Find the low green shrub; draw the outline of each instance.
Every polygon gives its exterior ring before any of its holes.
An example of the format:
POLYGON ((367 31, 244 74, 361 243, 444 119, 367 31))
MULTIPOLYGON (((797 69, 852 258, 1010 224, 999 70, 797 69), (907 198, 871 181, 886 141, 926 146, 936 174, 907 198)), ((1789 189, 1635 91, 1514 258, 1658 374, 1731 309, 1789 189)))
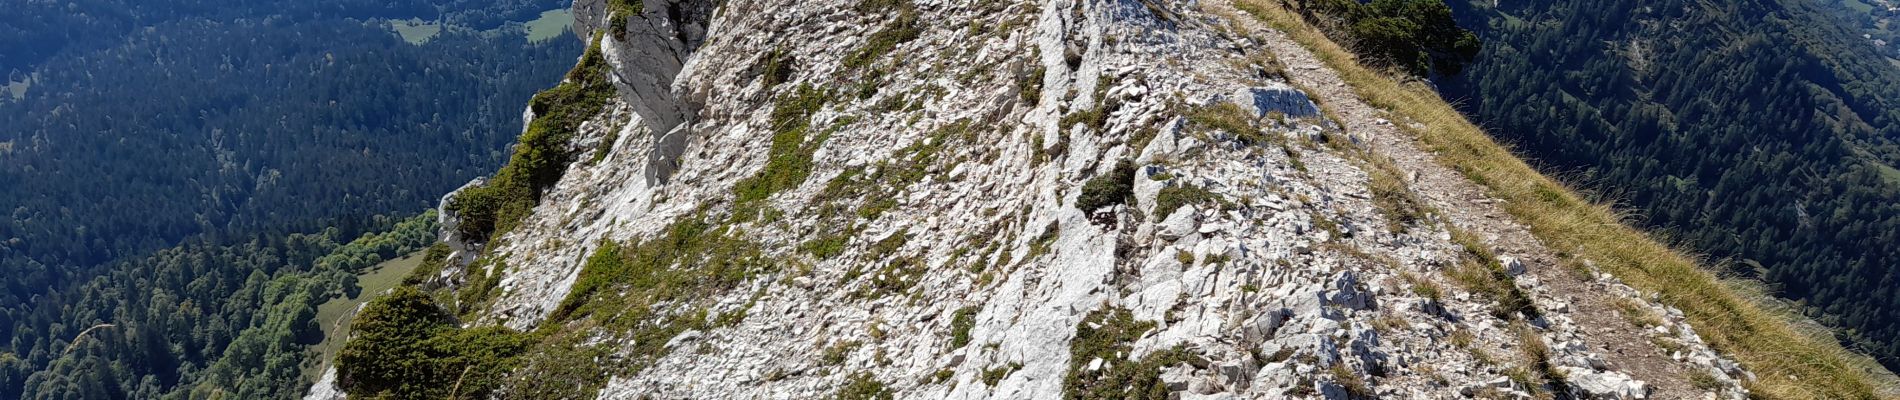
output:
POLYGON ((1085 212, 1090 212, 1115 205, 1124 204, 1133 198, 1133 182, 1136 172, 1136 168, 1133 163, 1127 160, 1121 160, 1111 171, 1091 179, 1084 184, 1082 191, 1076 202, 1076 207, 1085 212))
POLYGON ((370 302, 351 324, 352 336, 338 355, 338 383, 351 397, 370 398, 480 398, 499 385, 501 376, 516 365, 516 356, 531 344, 529 336, 501 327, 462 329, 448 311, 438 306, 428 295, 412 287, 399 287, 391 293, 370 302))

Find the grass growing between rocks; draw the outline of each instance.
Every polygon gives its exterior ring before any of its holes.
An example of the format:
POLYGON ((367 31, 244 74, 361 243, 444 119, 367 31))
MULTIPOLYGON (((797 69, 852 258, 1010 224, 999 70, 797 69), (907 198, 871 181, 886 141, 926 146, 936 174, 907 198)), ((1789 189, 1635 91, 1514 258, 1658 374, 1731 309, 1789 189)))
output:
POLYGON ((1389 231, 1396 233, 1402 232, 1410 226, 1425 220, 1428 209, 1424 204, 1408 186, 1398 170, 1388 158, 1374 154, 1367 154, 1368 189, 1371 195, 1371 200, 1375 207, 1387 220, 1389 231))
POLYGON ((1270 143, 1278 143, 1284 140, 1281 136, 1264 134, 1256 124, 1258 118, 1249 110, 1233 102, 1222 101, 1212 105, 1192 108, 1186 115, 1186 120, 1191 127, 1223 131, 1233 135, 1245 144, 1256 145, 1270 143))
POLYGON ((897 7, 898 16, 887 26, 870 36, 864 45, 853 51, 844 58, 841 65, 848 70, 858 70, 870 65, 886 57, 900 45, 916 39, 920 34, 918 26, 918 17, 906 2, 902 5, 897 7))
POLYGON ((1137 321, 1129 310, 1109 307, 1090 312, 1076 327, 1077 336, 1071 341, 1071 355, 1069 369, 1064 381, 1064 397, 1071 400, 1090 399, 1132 399, 1165 400, 1170 398, 1171 392, 1160 378, 1161 368, 1188 361, 1192 355, 1180 348, 1156 351, 1138 359, 1130 359, 1133 342, 1156 326, 1153 322, 1137 321), (1097 358, 1103 361, 1098 369, 1088 369, 1097 358))
POLYGON ((1336 363, 1329 370, 1330 380, 1344 389, 1347 399, 1374 399, 1378 397, 1361 375, 1342 364, 1336 363))
POLYGON ((1529 388, 1541 398, 1547 398, 1559 393, 1568 393, 1566 377, 1551 361, 1552 350, 1545 344, 1541 336, 1526 322, 1518 321, 1511 324, 1511 329, 1516 337, 1521 364, 1508 373, 1512 379, 1529 388))
POLYGON ((1401 84, 1385 74, 1363 66, 1346 50, 1284 8, 1268 0, 1236 0, 1237 7, 1285 33, 1313 53, 1368 102, 1424 126, 1420 129, 1397 123, 1435 153, 1438 161, 1486 188, 1491 196, 1504 200, 1502 207, 1527 226, 1543 242, 1596 262, 1599 268, 1642 290, 1658 294, 1663 303, 1681 309, 1711 347, 1736 359, 1760 378, 1747 384, 1752 393, 1765 398, 1876 398, 1877 366, 1846 350, 1830 338, 1797 329, 1792 316, 1760 303, 1760 299, 1740 293, 1700 266, 1695 258, 1655 241, 1642 231, 1623 225, 1620 216, 1608 206, 1585 201, 1566 186, 1541 175, 1464 118, 1427 87, 1401 84))
POLYGON ((765 167, 755 175, 739 181, 732 187, 735 197, 733 214, 741 219, 754 217, 759 213, 758 204, 775 193, 801 185, 809 176, 812 170, 812 158, 818 148, 828 139, 829 131, 813 135, 812 117, 832 98, 829 90, 815 88, 809 85, 802 85, 793 92, 781 97, 777 102, 769 118, 773 135, 765 167))
POLYGON ((979 133, 970 120, 963 119, 939 128, 922 138, 897 151, 892 159, 881 161, 871 168, 861 167, 848 168, 830 181, 811 203, 819 204, 819 219, 830 220, 849 211, 864 220, 873 220, 897 206, 897 199, 902 192, 932 176, 942 177, 941 169, 944 165, 946 151, 959 144, 975 142, 979 133), (855 200, 859 201, 854 209, 850 203, 855 200))
POLYGON ((609 15, 611 31, 616 38, 621 38, 626 33, 629 18, 641 14, 644 10, 643 0, 607 0, 607 10, 609 15))
POLYGON ((859 372, 851 375, 844 386, 840 388, 833 398, 837 400, 890 400, 894 398, 893 394, 888 390, 883 382, 879 381, 868 372, 859 372))
POLYGON ((970 331, 972 330, 975 324, 975 318, 980 308, 972 306, 958 309, 955 313, 951 323, 952 337, 950 343, 950 348, 960 348, 965 346, 970 343, 972 339, 970 331))
POLYGON ((793 77, 797 72, 798 66, 796 61, 788 48, 780 47, 775 49, 762 58, 757 68, 760 72, 760 78, 765 88, 769 90, 780 84, 791 81, 793 77))
POLYGON ((998 367, 983 370, 981 378, 987 386, 994 386, 998 384, 1010 374, 1017 370, 1021 369, 1024 365, 1019 362, 1011 362, 1011 363, 998 367))
POLYGON ((727 225, 716 225, 705 221, 703 216, 682 217, 655 237, 626 244, 605 239, 584 263, 572 289, 550 316, 551 321, 565 321, 588 316, 605 326, 633 330, 645 328, 658 313, 652 306, 694 301, 706 296, 728 290, 748 279, 770 271, 773 265, 766 260, 758 245, 743 239, 727 225))
POLYGON ((1038 64, 1033 67, 1018 72, 1016 78, 1016 86, 1018 93, 1018 98, 1025 104, 1033 106, 1040 104, 1046 72, 1046 68, 1038 64))
POLYGON ((1210 202, 1225 201, 1206 189, 1195 186, 1179 185, 1181 186, 1169 186, 1162 189, 1157 193, 1155 207, 1153 211, 1156 217, 1165 219, 1179 208, 1190 205, 1200 205, 1210 202))
POLYGON ((1494 302, 1492 309, 1493 316, 1506 321, 1522 318, 1535 319, 1540 313, 1528 295, 1515 284, 1515 280, 1495 256, 1473 235, 1460 229, 1450 228, 1453 240, 1464 248, 1455 264, 1447 270, 1448 276, 1467 290, 1494 302))

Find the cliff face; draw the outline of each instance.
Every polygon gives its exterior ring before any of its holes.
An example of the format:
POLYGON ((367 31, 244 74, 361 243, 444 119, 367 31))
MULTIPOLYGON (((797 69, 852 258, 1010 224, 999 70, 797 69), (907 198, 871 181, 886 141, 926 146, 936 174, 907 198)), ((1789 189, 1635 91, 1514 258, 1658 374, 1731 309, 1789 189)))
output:
MULTIPOLYGON (((475 282, 498 276, 495 294, 467 324, 577 333, 637 367, 609 369, 601 398, 815 398, 850 391, 910 398, 1043 398, 1173 393, 1184 398, 1566 396, 1743 398, 1747 373, 1707 347, 1677 313, 1539 243, 1462 175, 1438 165, 1379 110, 1363 103, 1306 50, 1221 0, 1199 2, 806 0, 648 1, 622 25, 603 2, 577 1, 579 27, 612 31, 598 37, 619 93, 570 143, 583 153, 518 226, 486 243, 465 243, 444 281, 475 282), (604 269, 601 254, 624 254, 652 269, 604 269), (682 277, 664 295, 638 279, 682 277)), ((504 386, 497 397, 527 396, 504 386)))

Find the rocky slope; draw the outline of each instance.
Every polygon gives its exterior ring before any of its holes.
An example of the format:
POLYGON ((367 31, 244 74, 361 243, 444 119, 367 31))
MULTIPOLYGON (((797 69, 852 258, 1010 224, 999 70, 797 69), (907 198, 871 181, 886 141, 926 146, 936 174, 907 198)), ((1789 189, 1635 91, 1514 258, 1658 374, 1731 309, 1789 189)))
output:
MULTIPOLYGON (((1363 103, 1306 50, 1221 0, 1195 2, 806 0, 648 1, 620 24, 607 3, 580 0, 575 5, 582 28, 615 31, 598 37, 619 93, 568 145, 581 154, 518 226, 483 243, 456 236, 457 263, 438 278, 449 285, 497 284, 468 324, 575 333, 633 366, 608 369, 600 398, 807 398, 880 393, 902 398, 1037 398, 1151 395, 1186 398, 1467 398, 1472 397, 1743 398, 1749 373, 1704 345, 1680 314, 1538 242, 1462 175, 1438 165, 1378 110, 1363 103), (599 253, 646 252, 669 242, 655 274, 687 273, 742 263, 744 273, 673 296, 587 272, 599 253)), ((495 397, 538 397, 522 387, 502 387, 495 397)), ((337 396, 327 378, 311 397, 337 396)))

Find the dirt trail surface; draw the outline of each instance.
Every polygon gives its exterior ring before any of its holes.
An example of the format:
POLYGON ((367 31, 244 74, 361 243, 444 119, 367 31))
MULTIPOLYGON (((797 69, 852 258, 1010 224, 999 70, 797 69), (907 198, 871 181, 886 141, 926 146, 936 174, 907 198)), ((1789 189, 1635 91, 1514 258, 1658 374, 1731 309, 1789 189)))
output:
POLYGON ((1368 104, 1321 59, 1286 34, 1235 8, 1230 0, 1209 0, 1203 4, 1216 14, 1229 16, 1284 63, 1287 77, 1323 101, 1345 127, 1346 131, 1369 139, 1369 146, 1392 159, 1402 170, 1413 174, 1411 188, 1424 197, 1454 224, 1481 237, 1499 254, 1515 255, 1529 268, 1526 275, 1542 282, 1538 297, 1559 296, 1566 302, 1585 311, 1571 314, 1590 333, 1586 340, 1592 351, 1605 355, 1610 369, 1622 371, 1651 385, 1651 397, 1668 399, 1700 397, 1701 393, 1684 378, 1691 372, 1651 339, 1653 331, 1636 326, 1617 311, 1621 295, 1607 292, 1608 284, 1561 267, 1554 252, 1538 240, 1526 227, 1516 222, 1480 186, 1440 163, 1414 138, 1394 125, 1400 117, 1368 104))

